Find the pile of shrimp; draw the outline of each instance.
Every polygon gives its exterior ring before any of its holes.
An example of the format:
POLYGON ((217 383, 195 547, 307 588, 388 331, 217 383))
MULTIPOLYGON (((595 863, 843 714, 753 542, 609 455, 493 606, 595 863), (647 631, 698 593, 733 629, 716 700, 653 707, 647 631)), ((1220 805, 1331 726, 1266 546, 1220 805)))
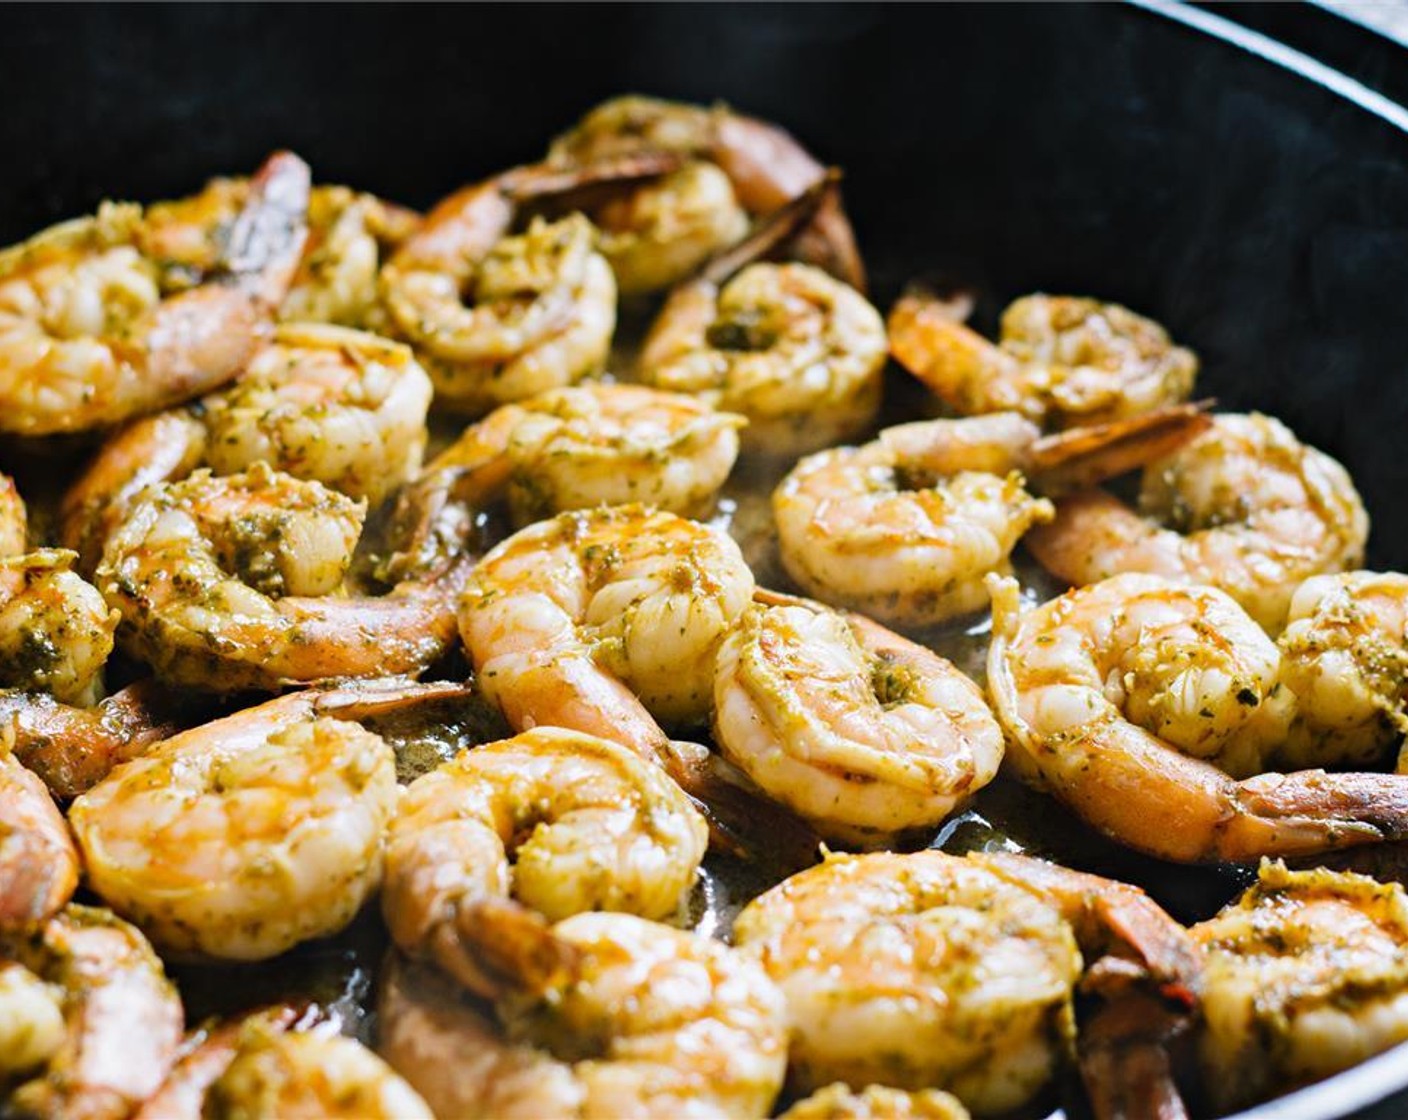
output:
POLYGON ((1408 898, 1394 873, 1396 844, 1408 840, 1408 574, 1362 571, 1369 518, 1346 469, 1269 415, 1218 412, 1192 399, 1199 361, 1160 324, 1124 306, 1071 295, 1026 294, 1002 314, 995 339, 967 324, 974 301, 914 288, 881 313, 868 289, 839 174, 779 126, 725 107, 617 97, 588 112, 534 163, 477 176, 423 214, 346 186, 322 185, 296 154, 169 201, 108 203, 0 252, 0 1115, 158 1120, 159 1117, 1037 1117, 1082 1096, 1098 1120, 1215 1116, 1323 1079, 1408 1038, 1408 898), (1221 911, 1178 902, 1096 873, 1129 848, 1153 892, 1167 864, 1241 865, 1204 874, 1221 911))

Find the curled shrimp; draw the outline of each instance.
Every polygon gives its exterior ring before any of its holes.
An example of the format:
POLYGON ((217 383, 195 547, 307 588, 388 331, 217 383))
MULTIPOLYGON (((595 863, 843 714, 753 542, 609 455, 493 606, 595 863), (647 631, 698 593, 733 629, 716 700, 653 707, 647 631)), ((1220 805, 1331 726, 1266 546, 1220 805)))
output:
POLYGON ((566 513, 518 532, 489 552, 472 573, 460 604, 460 630, 485 693, 502 708, 512 727, 524 729, 543 724, 568 727, 622 743, 646 757, 659 757, 666 739, 656 720, 685 725, 704 721, 711 705, 714 660, 725 633, 753 596, 753 579, 735 542, 723 531, 638 505, 566 513))
POLYGON ((102 671, 112 650, 117 620, 96 588, 70 569, 78 555, 60 550, 41 550, 24 555, 0 560, 0 687, 50 692, 58 701, 82 706, 95 703, 102 689, 102 671))
POLYGON ((793 1105, 779 1116, 779 1120, 970 1120, 970 1113, 955 1096, 940 1090, 929 1089, 913 1092, 877 1085, 866 1086, 861 1092, 854 1092, 843 1083, 838 1082, 821 1089, 793 1105))
POLYGON ((592 384, 547 391, 517 404, 505 405, 470 427, 403 492, 397 506, 398 536, 407 544, 394 563, 413 563, 444 548, 440 535, 458 533, 461 519, 505 494, 515 523, 522 525, 565 511, 640 502, 685 516, 707 515, 736 460, 743 417, 716 411, 696 398, 637 386, 592 384))
POLYGON ((1207 954, 1207 980, 1199 1054, 1203 1080, 1219 1110, 1232 1110, 1336 1073, 1408 1039, 1408 902, 1399 884, 1384 885, 1364 876, 1327 870, 1290 871, 1280 862, 1264 861, 1256 883, 1214 917, 1193 927, 1191 933, 1207 954))
POLYGON ((844 615, 801 601, 758 602, 743 613, 719 650, 714 688, 714 738, 723 754, 766 792, 828 835, 868 845, 901 831, 939 824, 962 798, 992 781, 1003 753, 1002 734, 977 686, 946 660, 860 616, 844 615))
POLYGON ((430 381, 406 346, 366 333, 323 325, 285 324, 275 330, 272 342, 260 351, 235 384, 190 406, 139 419, 110 438, 66 495, 60 517, 60 538, 95 567, 106 540, 125 517, 137 495, 152 483, 178 481, 204 465, 217 475, 233 474, 262 462, 300 479, 317 481, 353 498, 365 498, 374 506, 419 470, 426 440, 425 422, 432 394, 430 381))
POLYGON ((578 213, 554 222, 535 219, 523 234, 509 236, 518 208, 514 190, 533 175, 512 172, 458 191, 435 206, 421 227, 404 242, 381 272, 383 299, 393 327, 415 347, 434 380, 438 400, 462 411, 477 412, 577 381, 604 367, 616 321, 616 287, 609 263, 595 250, 595 229, 578 213))
POLYGON ((1173 345, 1161 326, 1118 305, 1069 296, 1032 295, 1013 302, 1002 315, 1000 342, 995 345, 961 323, 969 304, 914 293, 898 301, 888 320, 891 354, 961 416, 1013 410, 1048 429, 1118 420, 1188 399, 1199 367, 1194 353, 1173 345))
POLYGON ((740 913, 734 927, 735 943, 777 980, 787 998, 792 1031, 789 1084, 803 1093, 837 1080, 857 1088, 875 1082, 905 1089, 945 1088, 979 1113, 1005 1112, 1029 1101, 1071 1054, 1075 1031, 1073 991, 1080 976, 1103 993, 1145 989, 1187 1012, 1201 981, 1201 960, 1185 931, 1137 888, 1017 855, 973 854, 963 858, 929 850, 911 854, 834 855, 759 896, 740 913), (1101 958, 1087 968, 1081 949, 1101 958))
POLYGON ((157 264, 140 250, 143 217, 138 207, 105 204, 94 217, 59 225, 0 255, 0 430, 32 435, 81 431, 109 425, 201 395, 235 376, 252 356, 263 326, 286 290, 304 242, 309 169, 298 157, 284 151, 271 156, 254 179, 247 204, 232 225, 216 276, 174 296, 163 293, 157 264))
POLYGON ((1015 581, 993 579, 994 637, 988 656, 989 689, 1008 739, 1007 759, 1022 780, 1049 791, 1091 825, 1129 846, 1172 861, 1253 860, 1264 855, 1310 854, 1408 836, 1408 776, 1368 773, 1328 774, 1322 770, 1268 773, 1288 735, 1296 700, 1282 682, 1280 653, 1261 628, 1228 596, 1213 588, 1191 586, 1148 575, 1127 573, 1067 594, 1023 614, 1015 581))
POLYGON ((1195 436, 1210 422, 1196 406, 1185 406, 1042 438, 1035 424, 1016 413, 914 422, 886 429, 869 445, 824 450, 800 461, 777 488, 772 499, 780 555, 786 571, 805 591, 833 604, 861 610, 883 620, 913 627, 932 624, 986 605, 985 575, 1010 572, 1010 554, 1023 533, 1055 516, 1051 502, 1028 493, 1026 477, 1049 490, 1113 476, 1153 459, 1195 436))
POLYGON ((49 919, 68 903, 78 884, 79 855, 64 819, 41 780, 18 761, 11 751, 4 732, 0 727, 0 932, 30 928, 49 919))
POLYGON ((723 283, 712 272, 675 290, 652 326, 639 358, 640 379, 658 388, 698 394, 717 407, 744 415, 750 423, 743 436, 745 447, 775 455, 797 454, 852 437, 868 427, 880 404, 886 348, 884 325, 878 313, 858 292, 813 267, 798 263, 749 265, 723 283))
POLYGON ((337 677, 371 677, 420 672, 450 648, 454 639, 454 604, 468 560, 452 555, 432 571, 403 581, 382 597, 335 597, 350 562, 366 507, 314 482, 301 482, 258 463, 247 472, 218 479, 201 470, 182 482, 150 486, 134 500, 127 518, 107 542, 96 579, 107 601, 123 614, 118 637, 165 681, 221 691, 265 687, 337 677))
POLYGON ((16 962, 0 959, 0 1087, 25 1079, 55 1055, 63 1044, 65 1031, 62 1005, 58 993, 30 970, 16 962))
POLYGON ((1381 762, 1384 754, 1408 732, 1408 575, 1357 571, 1312 577, 1295 590, 1278 644, 1283 658, 1283 680, 1298 698, 1297 715, 1281 757, 1298 765, 1371 765, 1381 762))
POLYGON ((12 478, 0 473, 0 560, 26 552, 28 520, 26 508, 12 478))
MULTIPOLYGON (((630 94, 609 100, 594 108, 571 130, 555 139, 550 150, 549 164, 568 167, 598 160, 652 152, 676 153, 691 160, 685 171, 704 163, 722 170, 740 207, 750 215, 762 219, 778 210, 823 179, 826 169, 781 127, 719 105, 705 107, 630 94)), ((832 193, 810 220, 800 246, 800 258, 825 269, 856 289, 865 288, 865 272, 839 194, 832 193)), ((721 199, 711 209, 718 227, 734 220, 721 199)), ((635 189, 656 205, 664 187, 649 183, 635 189)), ((643 204, 627 194, 628 201, 616 204, 629 211, 643 204)), ((682 220, 678 206, 669 210, 674 224, 682 220)), ((610 227, 613 214, 598 215, 610 227)), ((719 249, 730 243, 718 237, 719 249)))
MULTIPOLYGON (((308 194, 307 236, 286 294, 278 304, 277 317, 283 321, 321 322, 368 329, 375 327, 380 315, 377 279, 382 260, 414 230, 420 219, 413 212, 344 186, 314 186, 308 194)), ((179 289, 196 284, 218 267, 220 248, 228 239, 242 209, 248 205, 253 185, 249 179, 217 178, 195 196, 151 205, 146 211, 140 237, 142 251, 157 264, 164 288, 179 289)))
POLYGON ((158 1089, 176 1057, 182 1033, 183 1011, 179 996, 164 974, 162 963, 138 930, 101 909, 71 905, 48 920, 41 928, 27 937, 3 939, 0 952, 48 985, 64 1022, 59 1044, 46 1047, 43 1064, 9 1096, 8 1106, 20 1115, 91 1120, 125 1120, 135 1107, 158 1089))
POLYGON ((1120 572, 1145 572, 1221 588, 1266 628, 1280 628, 1294 589, 1310 576, 1355 568, 1361 563, 1369 522, 1360 498, 1343 466, 1329 456, 1300 442, 1279 420, 1256 413, 1214 415, 1212 428, 1167 457, 1149 464, 1144 471, 1138 513, 1106 491, 1081 492, 1058 502, 1055 521, 1028 534, 1027 545, 1043 567, 1075 585, 1091 583, 1120 572))
POLYGON ((266 1031, 250 1030, 229 1065, 209 1089, 200 1116, 216 1120, 435 1120, 429 1108, 411 1086, 379 1057, 356 1040, 324 1031, 266 1031))
POLYGON ((179 734, 114 772, 72 804, 68 817, 82 851, 89 885, 113 908, 136 922, 164 950, 238 960, 257 960, 273 956, 306 939, 328 935, 344 927, 381 880, 383 836, 397 800, 393 752, 384 740, 353 722, 356 718, 450 688, 393 682, 389 685, 294 693, 179 734))
POLYGON ((766 1115, 783 1081, 787 1046, 785 1009, 779 991, 756 964, 719 942, 624 914, 586 913, 555 924, 553 934, 576 952, 576 967, 549 988, 499 1001, 496 1017, 446 991, 444 981, 421 968, 398 965, 385 983, 379 1009, 381 1053, 424 1097, 439 1116, 512 1120, 549 1116, 587 1120, 620 1116, 750 1118, 766 1115))
POLYGON ((176 733, 177 706, 173 697, 149 679, 115 692, 92 707, 85 708, 64 704, 45 693, 0 691, 0 742, 6 742, 23 766, 38 776, 56 799, 69 800, 92 787, 120 763, 137 756, 153 744, 176 733))
POLYGON ((498 990, 492 972, 510 967, 496 960, 494 939, 511 909, 510 898, 525 908, 513 928, 515 959, 524 941, 546 939, 546 923, 591 910, 628 912, 656 920, 676 915, 693 884, 707 845, 707 827, 684 793, 659 769, 618 744, 577 732, 542 726, 510 739, 470 749, 414 782, 405 793, 389 831, 383 910, 394 939, 405 950, 429 955, 470 988, 491 995, 498 990))

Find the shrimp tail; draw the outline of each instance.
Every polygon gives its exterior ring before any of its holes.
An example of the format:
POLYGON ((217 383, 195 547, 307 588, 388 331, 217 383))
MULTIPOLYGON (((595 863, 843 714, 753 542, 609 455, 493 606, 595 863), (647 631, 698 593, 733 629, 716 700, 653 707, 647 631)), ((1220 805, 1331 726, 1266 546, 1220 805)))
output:
POLYGON ((825 201, 838 187, 841 177, 840 170, 832 168, 804 191, 765 218, 758 227, 741 241, 715 256, 702 270, 698 279, 709 285, 721 284, 748 265, 764 258, 795 238, 814 218, 825 201))
POLYGON ((1168 455, 1211 428, 1213 421, 1208 411, 1215 402, 1205 401, 1166 406, 1138 416, 1099 424, 1076 427, 1038 439, 1029 450, 1032 480, 1044 494, 1053 496, 1094 486, 1168 455))
POLYGON ((1102 1006, 1081 1028, 1078 1059, 1083 1080, 1095 1120, 1187 1120, 1188 1113, 1174 1079, 1171 1050, 1186 1034, 1191 1023, 1188 1016, 1173 1011, 1145 993, 1131 992, 1102 1006))
POLYGON ((1245 861, 1265 856, 1286 856, 1311 854, 1367 843, 1408 839, 1408 775, 1369 773, 1328 773, 1322 770, 1307 770, 1284 774, 1266 773, 1237 783, 1233 799, 1235 810, 1217 836, 1214 858, 1245 861))
POLYGON ((252 178, 249 200, 234 222, 219 262, 231 285, 270 307, 276 307, 287 293, 300 260, 307 238, 307 216, 312 178, 307 164, 291 151, 273 152, 252 178))
POLYGON ((554 935, 551 925, 540 914, 507 898, 483 898, 457 905, 453 919, 437 926, 427 942, 432 958, 468 990, 483 998, 497 999, 510 995, 540 996, 562 988, 571 982, 579 970, 579 954, 573 946, 554 935))
POLYGON ((550 200, 558 205, 581 209, 590 208, 595 193, 662 177, 680 169, 687 160, 682 153, 650 150, 612 156, 573 166, 561 167, 548 163, 518 167, 504 174, 500 182, 501 188, 510 199, 519 204, 550 200))
POLYGON ((737 859, 752 861, 763 857, 789 868, 802 868, 814 862, 822 840, 810 826, 767 797, 741 771, 699 744, 671 740, 660 756, 668 774, 683 789, 709 826, 711 847, 737 859))

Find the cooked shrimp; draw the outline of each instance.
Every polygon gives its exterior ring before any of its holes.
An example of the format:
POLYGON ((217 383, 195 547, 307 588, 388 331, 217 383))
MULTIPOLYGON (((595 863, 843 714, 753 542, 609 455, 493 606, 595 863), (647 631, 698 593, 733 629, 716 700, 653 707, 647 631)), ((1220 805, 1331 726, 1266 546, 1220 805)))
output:
POLYGON ((1253 860, 1263 855, 1300 855, 1408 836, 1408 776, 1378 774, 1266 773, 1287 736, 1295 704, 1281 677, 1281 655, 1259 626, 1222 591, 1130 573, 1067 594, 1023 615, 1015 581, 994 579, 994 637, 988 656, 989 689, 1009 743, 1007 757, 1022 780, 1052 793, 1088 823, 1130 847, 1173 861, 1253 860))
POLYGON ((912 1092, 876 1085, 867 1086, 860 1092, 854 1092, 843 1083, 838 1082, 819 1090, 781 1114, 778 1120, 970 1120, 970 1114, 957 1098, 946 1092, 930 1089, 912 1092))
POLYGON ((580 914, 554 925, 553 934, 577 952, 577 967, 548 990, 500 1002, 497 1024, 473 1005, 446 992, 444 982, 423 971, 398 966, 382 992, 380 1051, 441 1116, 510 1120, 542 1117, 751 1118, 766 1115, 782 1083, 786 1062, 786 1016, 781 994, 759 967, 722 943, 623 914, 580 914))
POLYGON ((1069 296, 1032 295, 1015 301, 1002 316, 1000 342, 995 345, 962 324, 964 306, 927 295, 908 295, 897 303, 888 320, 891 354, 961 416, 1014 410, 1049 429, 1125 418, 1188 399, 1199 367, 1194 353, 1173 345, 1161 326, 1118 305, 1069 296))
POLYGON ((68 818, 83 852, 88 884, 113 908, 139 924, 165 950, 239 960, 265 959, 309 939, 343 929, 381 880, 383 835, 396 806, 395 764, 389 744, 351 721, 394 705, 457 687, 390 684, 294 693, 177 735, 116 771, 73 803, 68 818))
POLYGON ((8 741, 15 757, 43 781, 53 796, 66 801, 89 789, 120 763, 138 755, 157 742, 175 733, 176 698, 149 679, 110 695, 89 709, 63 704, 46 694, 0 690, 0 742, 8 741))
POLYGON ((30 937, 6 939, 0 951, 46 982, 58 996, 64 1022, 61 1041, 38 1072, 12 1092, 7 1105, 17 1115, 90 1120, 123 1120, 160 1086, 177 1054, 184 1019, 181 1002, 150 945, 136 929, 103 910, 69 905, 30 937))
POLYGON ((721 285, 709 275, 675 290, 645 340, 639 362, 640 379, 658 388, 698 394, 717 407, 744 415, 750 423, 743 436, 745 447, 778 456, 797 454, 855 436, 869 425, 880 404, 886 350, 885 329, 878 313, 858 292, 807 264, 750 264, 721 285))
POLYGON ((61 702, 83 705, 95 703, 102 688, 102 672, 113 646, 117 619, 95 587, 70 570, 78 555, 60 550, 44 550, 0 560, 0 687, 47 691, 61 702))
POLYGON ((299 158, 285 152, 272 155, 255 178, 249 200, 233 224, 219 262, 219 274, 191 290, 168 296, 161 288, 158 263, 141 252, 142 216, 138 207, 105 204, 94 217, 59 225, 0 255, 0 430, 32 435, 79 431, 109 425, 198 396, 229 380, 243 368, 255 350, 261 328, 286 291, 305 239, 309 170, 299 158))
POLYGON ((1298 699, 1297 717, 1281 756, 1297 765, 1374 765, 1408 732, 1408 575, 1360 571, 1311 577, 1292 596, 1286 627, 1277 641, 1283 656, 1283 679, 1298 699))
POLYGON ((563 511, 638 502, 686 516, 708 514, 737 457, 742 416, 717 412, 693 397, 636 386, 592 384, 546 392, 520 403, 503 406, 464 432, 458 441, 436 459, 402 502, 418 506, 425 523, 412 532, 417 539, 424 538, 440 506, 454 494, 479 508, 505 490, 516 521, 522 525, 563 511))
POLYGON ((494 968, 493 945, 478 942, 479 925, 494 928, 510 897, 525 907, 523 939, 539 914, 549 922, 590 910, 621 911, 661 920, 676 914, 694 882, 707 845, 707 827, 684 793, 658 768, 615 743, 577 732, 543 726, 510 739, 470 749, 409 786, 389 833, 383 910, 395 941, 408 951, 428 954, 468 986, 492 995, 494 987, 479 980, 486 968, 494 968))
POLYGON ((1056 521, 1029 534, 1027 545, 1044 567, 1075 585, 1091 583, 1120 572, 1145 572, 1217 587, 1230 595, 1266 628, 1280 628, 1295 588, 1309 576, 1354 568, 1362 562, 1369 518, 1345 469, 1331 457, 1302 443, 1278 420, 1259 414, 1214 416, 1212 429, 1169 456, 1145 467, 1140 498, 1142 516, 1108 493, 1092 490, 1058 502, 1056 521))
POLYGON ((317 481, 349 496, 377 504, 419 470, 426 439, 425 421, 433 391, 428 377, 405 346, 366 333, 321 325, 287 324, 276 329, 272 343, 259 352, 235 384, 188 407, 140 419, 111 438, 65 497, 61 520, 61 539, 95 565, 107 538, 126 515, 134 499, 149 484, 179 480, 203 465, 218 475, 232 474, 262 462, 300 479, 317 481))
POLYGON ((460 630, 483 688, 517 730, 542 724, 568 727, 622 743, 645 757, 657 757, 666 740, 656 720, 679 725, 702 722, 710 710, 715 656, 726 632, 753 596, 753 579, 736 544, 725 532, 666 513, 626 506, 563 514, 520 531, 487 554, 473 572, 460 605, 460 630))
MULTIPOLYGON (((313 186, 308 197, 307 237, 293 279, 277 310, 279 320, 323 322, 358 328, 373 328, 379 317, 377 278, 382 259, 413 232, 419 220, 416 214, 375 197, 340 186, 313 186)), ((148 207, 139 239, 144 253, 158 264, 164 287, 178 289, 198 282, 217 268, 220 248, 250 196, 252 183, 246 179, 217 178, 195 196, 148 207)))
MULTIPOLYGON (((727 177, 738 204, 752 216, 766 217, 806 191, 826 176, 825 168, 782 128, 721 106, 705 107, 640 96, 623 96, 606 101, 589 112, 572 130, 555 139, 549 152, 550 164, 571 167, 586 162, 646 152, 670 152, 718 166, 727 177)), ((812 219, 800 245, 800 259, 818 265, 852 287, 864 289, 865 272, 839 194, 832 193, 812 219)), ((640 204, 627 202, 627 209, 640 204)))
POLYGON ((1054 516, 1051 502, 1028 493, 1026 477, 1048 491, 1112 477, 1167 452, 1196 435, 1210 422, 1197 406, 1179 406, 1135 418, 1044 437, 1033 423, 1015 413, 914 422, 882 430, 876 442, 822 451, 800 461, 774 492, 772 501, 782 565, 802 589, 832 604, 861 610, 883 620, 913 627, 932 624, 986 606, 985 574, 1010 572, 1010 553, 1027 529, 1054 516))
POLYGON ((858 615, 843 615, 803 601, 755 604, 741 616, 719 651, 714 687, 714 738, 723 754, 763 789, 826 834, 854 843, 873 844, 903 830, 935 826, 965 797, 993 779, 1003 752, 1002 734, 979 688, 946 660, 858 615))
POLYGON ((1028 528, 1055 515, 1051 502, 1031 496, 1020 472, 1027 461, 1026 451, 1040 434, 1034 425, 1013 413, 962 420, 938 420, 888 430, 867 446, 824 450, 801 460, 775 491, 772 501, 781 560, 789 575, 807 592, 834 604, 861 610, 887 621, 918 627, 981 608, 988 599, 982 580, 989 571, 1010 572, 1010 553, 1028 528), (949 461, 937 470, 928 460, 940 450, 949 461))
POLYGON ((0 560, 26 552, 27 532, 27 517, 26 508, 12 478, 0 473, 0 560))
POLYGON ((1199 1052, 1205 1083, 1219 1109, 1231 1110, 1343 1070, 1408 1038, 1408 900, 1399 884, 1385 885, 1363 876, 1326 870, 1290 871, 1281 863, 1263 862, 1257 882, 1215 917, 1192 928, 1192 934, 1207 952, 1207 984, 1199 1052))
POLYGON ((907 855, 833 856, 751 901, 735 921, 734 941, 779 983, 787 998, 792 1031, 789 1083, 803 1092, 839 1079, 854 1087, 876 1082, 904 1089, 945 1088, 978 1112, 1003 1112, 1027 1102, 1070 1055, 1074 1033, 1073 989, 1084 968, 1079 944, 1095 954, 1113 952, 1088 969, 1089 979, 1111 991, 1147 986, 1187 1011, 1200 982, 1200 960, 1186 932, 1136 888, 1025 857, 975 854, 963 859, 932 850, 907 855))
POLYGON ((405 241, 381 272, 382 295, 394 327, 414 346, 430 373, 440 402, 467 412, 479 412, 577 381, 604 367, 616 321, 616 286, 609 263, 595 250, 595 228, 578 214, 550 223, 536 218, 522 235, 509 236, 517 206, 510 193, 522 176, 509 173, 452 194, 433 209, 419 230, 405 241))
POLYGON ((210 1088, 200 1116, 214 1120, 434 1120, 431 1110, 411 1086, 382 1060, 356 1040, 324 1031, 254 1032, 244 1039, 231 1064, 210 1088))
POLYGON ((0 727, 0 932, 30 928, 49 919, 68 902, 78 884, 79 856, 64 819, 41 780, 22 765, 11 752, 4 729, 0 727))
POLYGON ((454 638, 454 603, 469 560, 454 556, 423 576, 406 580, 381 597, 335 597, 351 559, 366 507, 314 482, 301 482, 258 463, 247 472, 218 479, 201 470, 182 482, 151 486, 134 501, 127 519, 108 540, 96 579, 107 601, 123 614, 119 636, 129 651, 149 663, 162 680, 220 691, 265 687, 337 677, 368 677, 420 672, 450 648, 454 638))

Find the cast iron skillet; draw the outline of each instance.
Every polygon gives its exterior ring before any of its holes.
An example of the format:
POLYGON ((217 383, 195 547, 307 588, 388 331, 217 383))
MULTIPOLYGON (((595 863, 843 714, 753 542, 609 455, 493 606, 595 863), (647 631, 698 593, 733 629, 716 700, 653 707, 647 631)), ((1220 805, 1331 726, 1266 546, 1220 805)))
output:
MULTIPOLYGON (((7 106, 0 116, 0 245, 110 197, 152 199, 192 191, 208 176, 250 168, 277 145, 300 151, 321 181, 346 182, 419 206, 484 173, 537 156, 545 140, 602 97, 633 90, 701 101, 723 99, 784 125, 848 173, 846 193, 882 308, 913 275, 932 272, 978 285, 983 326, 1010 297, 1037 289, 1115 298, 1155 317, 1203 356, 1201 389, 1232 409, 1263 407, 1348 465, 1374 518, 1369 566, 1408 569, 1408 381, 1408 169, 1408 143, 1391 106, 1358 103, 1334 73, 1297 73, 1205 12, 1116 6, 846 7, 295 8, 239 7, 8 9, 0 44, 7 106)), ((1384 1119, 1408 1115, 1408 1052, 1400 1048, 1330 1081, 1249 1113, 1247 1117, 1384 1119)), ((1402 74, 1398 47, 1343 36, 1365 74, 1402 74)), ((1147 861, 1135 878, 1178 911, 1183 873, 1147 861)))

